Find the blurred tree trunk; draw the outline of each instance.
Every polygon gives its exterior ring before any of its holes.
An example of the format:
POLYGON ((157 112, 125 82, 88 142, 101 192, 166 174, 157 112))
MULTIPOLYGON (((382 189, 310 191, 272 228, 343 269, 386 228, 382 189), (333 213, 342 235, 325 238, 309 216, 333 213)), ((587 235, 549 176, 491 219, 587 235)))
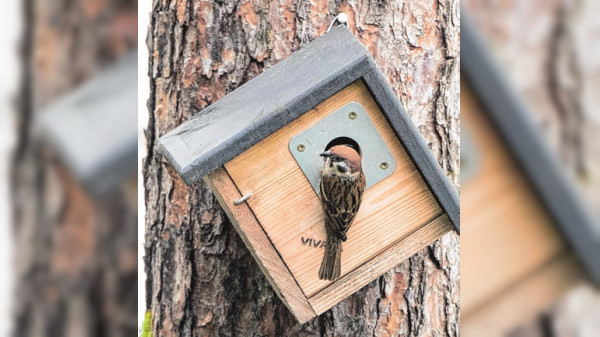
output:
POLYGON ((148 34, 150 93, 148 104, 150 117, 147 132, 148 150, 143 169, 146 211, 145 257, 147 310, 151 310, 154 336, 417 336, 457 336, 459 331, 459 243, 457 234, 450 233, 319 317, 300 326, 278 298, 209 190, 202 182, 189 188, 156 151, 157 139, 207 106, 324 33, 332 18, 339 12, 347 12, 352 32, 365 44, 390 82, 441 165, 457 188, 459 179, 459 6, 457 1, 295 1, 291 0, 267 1, 155 0, 148 34))
MULTIPOLYGON (((589 46, 600 46, 599 26, 600 2, 593 0, 556 0, 536 2, 503 2, 479 0, 466 0, 464 5, 495 59, 500 65, 509 82, 528 106, 548 144, 558 155, 563 169, 574 178, 576 185, 593 214, 600 215, 600 98, 598 94, 600 87, 600 50, 589 46)), ((591 282, 572 289, 543 315, 522 326, 514 327, 513 336, 597 336, 598 315, 590 315, 591 309, 600 307, 600 291, 591 282)))
POLYGON ((12 166, 13 218, 15 270, 14 276, 15 291, 12 300, 14 309, 13 336, 133 336, 137 329, 136 319, 137 303, 136 205, 127 205, 123 193, 119 190, 99 200, 92 200, 56 159, 54 153, 37 139, 33 131, 36 114, 54 100, 86 80, 103 67, 137 46, 137 14, 135 1, 45 1, 29 0, 24 2, 22 51, 23 73, 16 116, 17 140, 12 166))

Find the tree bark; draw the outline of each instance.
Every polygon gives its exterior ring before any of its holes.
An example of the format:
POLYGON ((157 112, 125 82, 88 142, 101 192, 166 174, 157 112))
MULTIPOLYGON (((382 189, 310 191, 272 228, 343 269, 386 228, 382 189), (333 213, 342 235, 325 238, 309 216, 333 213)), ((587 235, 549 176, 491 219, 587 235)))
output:
POLYGON ((189 188, 156 151, 157 139, 201 110, 324 33, 337 12, 348 13, 351 30, 368 48, 446 173, 458 189, 459 178, 459 6, 457 1, 301 1, 295 0, 266 1, 154 0, 148 36, 150 92, 148 103, 150 118, 146 133, 148 146, 143 169, 146 211, 145 246, 146 306, 151 311, 153 336, 457 336, 459 332, 459 242, 456 233, 448 234, 320 316, 304 324, 298 324, 276 295, 208 188, 201 182, 189 188))
POLYGON ((137 295, 135 291, 137 282, 136 225, 136 205, 128 205, 122 192, 117 191, 98 200, 92 200, 46 146, 36 138, 33 125, 37 114, 53 100, 84 81, 110 62, 130 51, 136 46, 137 10, 133 1, 45 1, 29 0, 24 3, 22 55, 23 73, 19 100, 16 111, 17 137, 15 153, 12 159, 13 227, 15 247, 15 294, 11 300, 14 304, 13 336, 130 336, 136 333, 137 295))

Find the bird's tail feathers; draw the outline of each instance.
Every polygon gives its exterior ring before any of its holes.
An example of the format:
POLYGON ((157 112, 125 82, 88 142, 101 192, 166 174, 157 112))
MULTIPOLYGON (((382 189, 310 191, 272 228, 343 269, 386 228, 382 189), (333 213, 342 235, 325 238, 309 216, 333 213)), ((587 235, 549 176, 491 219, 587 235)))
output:
POLYGON ((339 239, 335 238, 328 238, 321 266, 319 272, 319 278, 323 280, 328 280, 332 281, 337 279, 340 277, 341 269, 341 261, 342 243, 339 239))

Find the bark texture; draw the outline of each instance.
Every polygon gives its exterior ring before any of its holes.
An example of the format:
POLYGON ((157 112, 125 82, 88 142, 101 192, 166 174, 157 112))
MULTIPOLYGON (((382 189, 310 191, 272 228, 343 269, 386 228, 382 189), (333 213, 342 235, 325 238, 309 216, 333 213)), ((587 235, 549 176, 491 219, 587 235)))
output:
MULTIPOLYGON (((495 58, 511 84, 530 109, 546 140, 559 156, 562 166, 572 177, 592 212, 599 215, 600 197, 600 108, 600 49, 592 47, 600 45, 599 27, 600 2, 592 0, 584 0, 524 2, 501 2, 482 0, 469 0, 464 4, 495 58)), ((515 327, 514 336, 591 336, 597 334, 600 303, 599 292, 588 284, 569 293, 543 316, 522 327, 515 327)))
POLYGON ((150 118, 147 133, 148 148, 143 170, 146 208, 145 260, 147 309, 152 313, 153 336, 457 336, 459 329, 459 251, 458 235, 450 233, 319 317, 300 326, 276 295, 207 187, 201 183, 189 188, 155 151, 157 139, 207 106, 324 33, 333 17, 339 12, 348 13, 351 30, 365 44, 388 79, 449 178, 458 187, 459 173, 459 6, 457 1, 364 1, 286 0, 268 1, 154 0, 148 36, 150 92, 148 104, 150 118))
POLYGON ((136 333, 137 296, 135 291, 137 279, 136 266, 136 206, 126 204, 124 194, 119 191, 98 200, 92 200, 68 172, 59 164, 51 150, 37 139, 32 127, 37 113, 52 101, 87 79, 105 65, 136 46, 137 20, 136 3, 132 1, 45 1, 29 0, 24 2, 23 39, 22 45, 23 75, 16 115, 17 127, 17 142, 12 164, 12 181, 15 252, 15 280, 13 336, 130 336, 136 333))

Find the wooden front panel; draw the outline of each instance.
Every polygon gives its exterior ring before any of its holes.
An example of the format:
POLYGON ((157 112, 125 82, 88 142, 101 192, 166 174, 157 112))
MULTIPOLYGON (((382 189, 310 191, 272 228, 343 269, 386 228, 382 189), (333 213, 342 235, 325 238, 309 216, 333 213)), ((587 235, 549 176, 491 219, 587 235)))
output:
MULTIPOLYGON (((342 261, 342 276, 346 275, 428 223, 442 215, 442 210, 439 206, 361 80, 350 85, 256 145, 225 165, 227 171, 242 194, 253 192, 248 203, 262 227, 307 297, 312 297, 332 282, 318 280, 318 272, 323 254, 321 243, 325 238, 322 210, 319 199, 290 153, 288 147, 291 138, 308 127, 349 102, 358 102, 365 108, 374 124, 391 150, 397 163, 396 171, 389 177, 366 191, 362 206, 343 246, 342 261)), ((420 242, 420 249, 431 242, 420 242)))
POLYGON ((461 116, 462 132, 468 132, 478 157, 475 170, 466 181, 461 181, 461 316, 467 318, 482 306, 499 297, 502 292, 517 284, 566 251, 565 243, 545 210, 485 113, 480 107, 466 81, 461 81, 461 116))
POLYGON ((316 314, 308 300, 287 268, 247 204, 234 205, 235 201, 242 197, 231 178, 224 168, 220 168, 208 175, 205 180, 212 190, 231 221, 279 297, 301 323, 312 319, 316 314))

